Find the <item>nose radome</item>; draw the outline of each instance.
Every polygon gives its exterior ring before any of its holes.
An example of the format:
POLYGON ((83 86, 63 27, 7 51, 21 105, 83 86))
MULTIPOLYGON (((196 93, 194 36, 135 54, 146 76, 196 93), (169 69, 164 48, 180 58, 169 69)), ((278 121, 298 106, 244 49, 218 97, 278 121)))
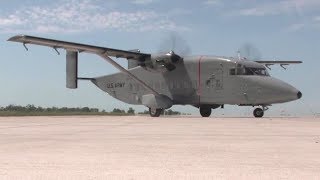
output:
POLYGON ((299 91, 297 94, 298 99, 300 99, 302 97, 302 93, 299 91))
POLYGON ((273 98, 274 102, 280 103, 292 101, 299 99, 302 97, 302 93, 297 89, 291 85, 285 82, 275 78, 271 78, 266 84, 273 92, 273 98))

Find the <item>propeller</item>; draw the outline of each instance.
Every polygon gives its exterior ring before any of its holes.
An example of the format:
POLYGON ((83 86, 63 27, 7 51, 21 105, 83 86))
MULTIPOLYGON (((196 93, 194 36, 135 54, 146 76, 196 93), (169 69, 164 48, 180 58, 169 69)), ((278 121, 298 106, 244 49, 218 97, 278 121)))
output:
POLYGON ((261 58, 261 54, 258 48, 256 48, 253 44, 249 43, 246 43, 240 47, 238 51, 238 57, 241 57, 238 59, 242 59, 245 58, 245 59, 254 61, 262 59, 261 58))
POLYGON ((161 53, 168 52, 172 54, 178 55, 182 57, 191 54, 191 49, 187 43, 187 41, 183 39, 180 35, 174 32, 173 32, 169 34, 169 36, 163 39, 159 46, 159 51, 157 52, 161 53))
POLYGON ((176 54, 175 53, 175 52, 171 50, 169 53, 166 54, 171 57, 171 61, 174 63, 175 63, 182 59, 182 57, 176 54))

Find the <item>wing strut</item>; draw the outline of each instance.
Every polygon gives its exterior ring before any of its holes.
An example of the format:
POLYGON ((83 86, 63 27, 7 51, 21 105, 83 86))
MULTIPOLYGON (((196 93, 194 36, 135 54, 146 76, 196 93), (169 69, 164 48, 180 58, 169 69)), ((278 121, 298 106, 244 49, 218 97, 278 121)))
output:
POLYGON ((27 51, 28 51, 28 47, 27 47, 25 42, 24 41, 23 45, 26 50, 27 51))
POLYGON ((151 91, 154 95, 161 95, 153 89, 144 82, 131 73, 127 70, 121 66, 108 56, 107 53, 103 53, 105 54, 96 54, 98 55, 108 62, 122 72, 125 73, 131 77, 136 81, 146 88, 147 89, 151 91))

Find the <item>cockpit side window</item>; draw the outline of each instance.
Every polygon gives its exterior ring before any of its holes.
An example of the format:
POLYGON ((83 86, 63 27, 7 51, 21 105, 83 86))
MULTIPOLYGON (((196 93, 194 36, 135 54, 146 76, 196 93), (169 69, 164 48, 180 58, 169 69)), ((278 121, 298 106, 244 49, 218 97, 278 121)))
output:
POLYGON ((267 70, 265 69, 267 68, 247 67, 243 66, 243 67, 232 68, 230 69, 230 73, 228 74, 233 75, 246 75, 250 76, 254 75, 261 76, 270 76, 267 70))
POLYGON ((269 76, 269 75, 266 69, 264 68, 257 68, 247 67, 245 68, 247 73, 251 75, 268 76, 269 76))

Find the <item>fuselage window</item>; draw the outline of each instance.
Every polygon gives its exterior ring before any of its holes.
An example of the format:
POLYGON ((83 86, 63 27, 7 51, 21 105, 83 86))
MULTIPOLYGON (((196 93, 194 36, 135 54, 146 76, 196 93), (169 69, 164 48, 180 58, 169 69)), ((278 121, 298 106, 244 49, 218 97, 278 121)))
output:
POLYGON ((230 68, 230 75, 236 75, 235 70, 233 67, 231 70, 230 68))

